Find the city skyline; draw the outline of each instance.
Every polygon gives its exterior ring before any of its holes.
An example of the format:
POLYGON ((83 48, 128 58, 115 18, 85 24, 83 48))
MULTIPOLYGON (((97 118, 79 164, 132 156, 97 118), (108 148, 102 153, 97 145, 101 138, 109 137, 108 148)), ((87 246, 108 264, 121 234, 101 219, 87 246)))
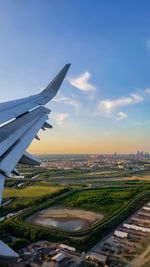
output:
POLYGON ((52 110, 48 121, 53 125, 53 129, 45 132, 40 131, 41 142, 35 140, 28 150, 32 153, 113 153, 134 153, 138 150, 150 151, 149 133, 150 127, 149 111, 150 97, 150 24, 149 11, 150 5, 149 1, 136 1, 112 1, 98 1, 94 4, 90 1, 77 2, 63 1, 45 1, 44 5, 39 1, 22 2, 14 1, 0 1, 0 28, 1 32, 0 69, 1 102, 24 97, 40 92, 66 63, 71 63, 70 69, 59 93, 47 107, 52 110))

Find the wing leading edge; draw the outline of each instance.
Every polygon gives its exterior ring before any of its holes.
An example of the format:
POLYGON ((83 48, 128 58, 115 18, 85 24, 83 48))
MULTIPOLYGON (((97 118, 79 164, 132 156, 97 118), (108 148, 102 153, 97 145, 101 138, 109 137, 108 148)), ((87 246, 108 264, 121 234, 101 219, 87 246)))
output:
POLYGON ((45 128, 53 128, 47 121, 50 110, 42 106, 49 102, 57 93, 70 66, 70 64, 66 64, 63 68, 46 88, 39 94, 25 98, 17 100, 6 102, 0 104, 0 124, 9 121, 7 120, 15 119, 11 121, 0 127, 0 203, 1 203, 3 187, 4 185, 5 176, 7 176, 11 173, 17 173, 17 169, 15 167, 18 162, 20 163, 37 165, 41 163, 31 155, 25 151, 28 147, 34 138, 38 138, 37 135, 38 131, 41 129, 45 130, 45 128))

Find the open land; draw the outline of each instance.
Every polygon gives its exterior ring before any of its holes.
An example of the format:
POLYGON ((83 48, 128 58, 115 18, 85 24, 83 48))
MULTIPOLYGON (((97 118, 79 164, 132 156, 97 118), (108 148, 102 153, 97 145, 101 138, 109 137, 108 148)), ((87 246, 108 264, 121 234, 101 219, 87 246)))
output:
MULTIPOLYGON (((40 240, 44 240, 56 242, 61 242, 75 247, 81 251, 86 251, 105 239, 107 235, 111 236, 112 232, 122 222, 150 200, 150 161, 131 161, 130 165, 136 166, 137 171, 131 171, 131 166, 123 160, 124 169, 120 169, 116 166, 111 169, 98 168, 84 169, 58 168, 48 168, 44 166, 41 168, 19 167, 21 173, 24 173, 24 178, 7 178, 4 194, 3 205, 0 210, 0 219, 3 215, 5 220, 0 223, 0 234, 3 233, 3 238, 4 242, 8 242, 16 252, 20 248, 30 243, 40 240), (14 241, 10 240, 12 234, 18 240, 14 241), (5 216, 11 213, 11 217, 5 216), (141 172, 141 165, 143 169, 141 172)), ((128 259, 132 257, 127 251, 126 244, 123 242, 126 252, 125 259, 122 252, 122 259, 115 258, 115 263, 119 260, 128 264, 128 259)), ((149 247, 146 246, 140 256, 145 252, 147 263, 149 260, 149 247)), ((85 158, 80 157, 77 161, 85 168, 85 158)), ((149 242, 150 238, 148 234, 147 237, 142 237, 140 244, 145 244, 142 242, 149 242)), ((89 166, 97 163, 92 157, 92 161, 88 159, 89 166)), ((99 255, 106 254, 100 250, 99 255)), ((140 245, 138 251, 141 251, 140 245)), ((110 257, 113 263, 114 259, 110 257)), ((63 164, 66 164, 64 159, 63 164)))
POLYGON ((54 207, 43 210, 37 213, 36 213, 27 219, 28 222, 35 224, 49 227, 53 227, 57 229, 65 230, 70 231, 81 231, 86 229, 91 225, 94 223, 98 222, 99 220, 103 219, 104 215, 99 213, 78 209, 74 209, 64 208, 58 206, 54 206, 54 207))
POLYGON ((46 194, 50 194, 56 192, 58 189, 58 187, 53 187, 55 186, 51 187, 34 185, 35 186, 29 186, 25 188, 21 189, 23 190, 18 189, 14 189, 13 187, 13 189, 5 188, 4 191, 3 195, 4 199, 6 196, 7 198, 10 197, 38 197, 42 196, 46 194))

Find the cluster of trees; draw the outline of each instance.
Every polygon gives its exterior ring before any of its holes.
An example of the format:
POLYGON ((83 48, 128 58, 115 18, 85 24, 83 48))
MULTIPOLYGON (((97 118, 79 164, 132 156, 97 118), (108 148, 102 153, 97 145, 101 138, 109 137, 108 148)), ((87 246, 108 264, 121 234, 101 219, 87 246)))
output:
POLYGON ((21 181, 15 180, 6 180, 5 183, 5 187, 11 188, 14 187, 16 188, 20 182, 21 181))
POLYGON ((29 245, 31 242, 28 240, 23 238, 19 238, 14 241, 10 243, 7 244, 12 248, 12 249, 16 251, 20 250, 20 249, 25 247, 29 245))
POLYGON ((119 209, 124 205, 126 204, 137 195, 143 190, 139 187, 132 188, 128 188, 128 190, 125 188, 119 187, 121 188, 90 189, 76 191, 75 193, 64 199, 61 203, 62 204, 69 207, 80 208, 102 212, 112 214, 119 209))
POLYGON ((1 224, 0 226, 0 240, 1 240, 6 243, 7 243, 11 242, 11 239, 8 233, 1 224))

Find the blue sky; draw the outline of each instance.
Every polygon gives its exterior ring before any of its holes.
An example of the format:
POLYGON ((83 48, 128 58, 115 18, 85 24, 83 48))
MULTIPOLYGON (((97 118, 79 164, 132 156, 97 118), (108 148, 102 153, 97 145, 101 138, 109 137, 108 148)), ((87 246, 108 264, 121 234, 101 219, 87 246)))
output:
POLYGON ((46 86, 49 82, 66 63, 71 63, 72 65, 57 97, 47 105, 52 111, 50 119, 54 127, 52 131, 40 133, 41 142, 34 141, 30 149, 31 152, 50 153, 111 153, 116 151, 123 153, 134 152, 138 150, 150 151, 150 143, 149 139, 150 125, 149 113, 150 105, 150 19, 149 13, 150 7, 150 1, 126 0, 119 1, 97 0, 93 1, 49 0, 40 1, 36 0, 0 0, 0 79, 1 101, 6 101, 19 98, 37 93, 46 86))

